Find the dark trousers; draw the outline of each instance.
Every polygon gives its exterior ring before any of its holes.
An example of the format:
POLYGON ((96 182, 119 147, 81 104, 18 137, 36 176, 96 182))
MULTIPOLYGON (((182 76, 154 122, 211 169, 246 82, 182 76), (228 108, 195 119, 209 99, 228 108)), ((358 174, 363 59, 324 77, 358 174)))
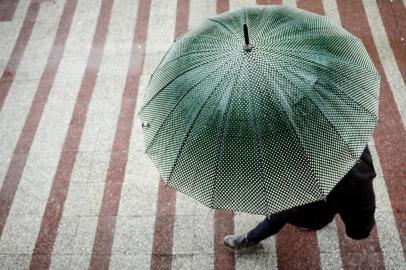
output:
POLYGON ((333 208, 323 201, 319 201, 273 214, 265 219, 248 232, 247 237, 249 241, 259 242, 264 239, 275 234, 281 230, 284 225, 288 223, 296 226, 314 230, 318 230, 326 226, 333 220, 336 213, 333 208))
POLYGON ((277 233, 287 222, 286 216, 285 212, 282 212, 271 215, 269 218, 267 216, 263 221, 256 225, 256 227, 249 231, 247 235, 248 241, 257 243, 266 238, 277 233))

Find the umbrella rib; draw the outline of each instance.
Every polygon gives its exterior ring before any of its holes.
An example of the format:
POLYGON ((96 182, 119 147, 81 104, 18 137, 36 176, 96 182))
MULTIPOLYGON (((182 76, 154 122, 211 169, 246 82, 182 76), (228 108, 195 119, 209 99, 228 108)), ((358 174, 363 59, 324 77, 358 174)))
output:
POLYGON ((193 36, 182 38, 183 39, 179 41, 182 41, 187 39, 198 38, 205 38, 214 40, 223 42, 233 45, 237 44, 235 43, 237 42, 233 43, 232 43, 227 40, 223 40, 215 38, 209 36, 201 35, 196 35, 198 36, 193 36))
MULTIPOLYGON (((350 96, 344 91, 340 91, 344 94, 356 104, 362 108, 366 111, 373 117, 375 121, 379 121, 378 118, 363 105, 354 99, 350 96)), ((316 63, 318 62, 310 61, 312 63, 316 64, 315 66, 321 67, 323 70, 332 71, 331 69, 326 67, 326 66, 316 63)), ((299 66, 293 63, 294 62, 289 63, 285 61, 280 61, 289 65, 293 65, 299 68, 303 68, 303 66, 299 66)), ((350 79, 346 74, 342 72, 337 72, 339 73, 345 77, 349 79, 350 79)), ((335 85, 338 89, 342 89, 337 84, 336 85, 332 79, 331 82, 331 83, 335 85)), ((366 91, 363 87, 356 83, 354 83, 358 86, 365 91, 366 91)), ((300 61, 301 60, 305 60, 307 59, 294 57, 300 61)), ((290 82, 290 80, 284 76, 284 78, 290 82)), ((288 55, 286 56, 294 56, 292 55, 286 54, 288 55)), ((277 72, 281 74, 281 72, 279 72, 276 68, 277 72)), ((300 89, 296 87, 296 88, 300 90, 300 89)), ((277 58, 280 59, 282 58, 277 58)))
MULTIPOLYGON (((259 132, 258 123, 255 117, 254 116, 253 103, 253 99, 252 95, 248 95, 249 97, 250 113, 251 119, 255 128, 255 135, 256 145, 257 151, 259 151, 260 174, 260 179, 262 180, 264 175, 263 170, 263 163, 264 165, 263 158, 263 153, 260 146, 260 142, 262 139, 262 133, 260 137, 258 137, 259 132)), ((267 209, 269 204, 268 200, 268 196, 266 196, 266 188, 264 183, 265 181, 261 181, 263 190, 265 195, 266 207, 267 209)), ((268 209, 265 210, 269 213, 268 209)))
MULTIPOLYGON (((337 57, 333 57, 332 55, 317 53, 318 52, 309 51, 303 50, 305 51, 299 50, 295 50, 295 52, 299 52, 304 54, 312 56, 314 55, 321 56, 325 58, 331 59, 335 61, 342 62, 348 65, 349 61, 347 61, 337 57)), ((372 74, 376 74, 377 73, 372 70, 366 69, 366 67, 364 66, 358 65, 360 64, 353 62, 349 62, 352 64, 357 67, 363 70, 371 71, 372 74)), ((292 54, 288 54, 288 53, 284 55, 287 55, 296 56, 296 58, 304 58, 294 53, 292 54)), ((279 51, 288 52, 293 52, 290 50, 285 50, 283 49, 279 51)), ((312 62, 314 62, 313 60, 312 62)), ((316 61, 315 63, 317 63, 316 61)))
POLYGON ((312 98, 309 98, 309 99, 317 109, 319 112, 330 126, 332 127, 336 134, 338 134, 338 135, 344 143, 350 155, 354 158, 358 160, 359 158, 358 156, 354 154, 347 142, 345 140, 337 130, 336 128, 323 113, 320 109, 314 102, 312 98))
MULTIPOLYGON (((157 71, 165 67, 165 66, 173 61, 180 59, 180 58, 195 54, 206 52, 225 51, 220 49, 221 50, 210 50, 192 51, 185 54, 183 54, 175 58, 171 59, 163 64, 162 66, 158 66, 156 69, 157 71)), ((227 53, 223 55, 227 55, 230 53, 227 53)), ((209 55, 207 56, 211 56, 213 55, 209 55)), ((154 73, 155 75, 155 72, 154 73)))
MULTIPOLYGON (((297 18, 295 18, 291 20, 286 20, 285 22, 273 29, 271 29, 271 33, 273 34, 277 34, 281 32, 279 31, 282 30, 287 29, 290 25, 294 24, 293 25, 298 23, 302 23, 303 21, 297 18)), ((263 41, 267 41, 269 40, 265 40, 263 41)), ((287 18, 286 16, 285 18, 287 18)), ((290 16, 289 18, 291 18, 290 16)))
POLYGON ((365 111, 373 118, 375 122, 379 122, 379 118, 369 110, 362 104, 358 102, 358 101, 354 99, 350 96, 343 90, 342 91, 342 87, 336 84, 335 82, 331 81, 329 82, 334 85, 340 92, 346 96, 355 104, 360 107, 365 111))
MULTIPOLYGON (((293 53, 291 54, 287 53, 293 51, 289 50, 283 50, 283 49, 278 51, 278 53, 280 53, 286 56, 295 58, 296 59, 300 61, 305 61, 306 63, 310 63, 314 65, 314 66, 321 67, 325 69, 328 67, 315 61, 304 58, 299 55, 293 53)), ((364 71, 370 72, 372 75, 379 76, 379 75, 376 71, 369 69, 366 67, 353 62, 350 62, 352 65, 364 71)), ((331 59, 335 61, 342 62, 345 64, 348 64, 348 61, 343 60, 339 58, 336 58, 322 54, 312 53, 310 54, 318 55, 331 59)), ((269 50, 264 48, 264 51, 274 52, 276 51, 269 50)), ((285 61, 282 62, 289 64, 293 64, 285 61)), ((272 56, 274 56, 278 57, 278 55, 276 54, 272 56)), ((280 58, 278 59, 282 59, 284 58, 280 58)), ((284 48, 286 47, 281 47, 284 48)))
POLYGON ((263 22, 266 21, 267 17, 262 15, 264 14, 264 13, 267 8, 262 8, 261 12, 258 17, 261 19, 256 23, 255 27, 252 31, 253 33, 257 31, 259 29, 257 28, 263 27, 261 26, 265 23, 263 22))
MULTIPOLYGON (((356 155, 354 155, 346 141, 345 141, 341 135, 327 118, 321 113, 326 120, 329 124, 334 130, 336 134, 340 137, 347 149, 351 156, 356 158, 356 155)), ((277 69, 274 69, 281 75, 289 82, 295 87, 300 90, 300 89, 287 78, 277 69)), ((322 112, 320 110, 310 97, 309 99, 320 112, 322 112)), ((297 131, 293 125, 288 121, 290 125, 291 125, 297 136, 297 131)), ((302 148, 303 149, 304 149, 302 143, 300 139, 300 136, 297 137, 299 137, 299 141, 302 148)), ((324 192, 320 185, 319 186, 319 187, 324 197, 324 192)), ((309 162, 305 151, 306 160, 309 162)), ((289 102, 286 102, 288 106, 290 106, 291 107, 289 102)), ((314 176, 315 176, 314 172, 311 170, 314 176)), ((284 111, 285 114, 288 114, 286 113, 288 112, 284 111)), ((278 84, 279 84, 278 80, 276 80, 278 84)), ((287 95, 289 99, 291 98, 287 95)), ((270 67, 273 69, 275 68, 270 67)), ((284 87, 280 88, 283 89, 283 88, 284 87)))
MULTIPOLYGON (((280 53, 287 56, 291 56, 297 59, 305 59, 299 55, 295 54, 295 52, 305 53, 306 54, 311 55, 309 56, 316 55, 321 56, 335 61, 342 62, 346 64, 349 62, 339 58, 333 57, 327 54, 321 54, 316 52, 299 50, 295 50, 294 52, 291 50, 286 50, 284 49, 288 47, 281 46, 283 47, 274 47, 279 49, 277 50, 272 50, 265 48, 261 47, 261 51, 262 50, 274 53, 280 53), (290 55, 289 52, 293 52, 290 55)), ((371 72, 371 74, 376 75, 378 74, 372 69, 367 68, 366 66, 362 66, 357 63, 351 61, 350 63, 359 68, 365 71, 371 72)), ((314 61, 310 61, 319 65, 321 65, 320 64, 314 61)))
POLYGON ((274 40, 283 42, 281 43, 275 43, 278 44, 287 44, 284 42, 292 41, 303 40, 314 38, 318 39, 321 37, 330 37, 349 38, 356 39, 355 37, 345 33, 338 34, 334 34, 326 32, 325 33, 315 32, 310 34, 306 34, 306 32, 311 30, 326 29, 324 28, 309 28, 305 31, 297 32, 293 32, 289 35, 283 35, 281 32, 282 38, 280 35, 274 34, 269 37, 271 38, 263 39, 264 42, 268 42, 274 40), (295 38, 287 38, 285 37, 290 37, 288 36, 292 36, 295 38))
MULTIPOLYGON (((139 110, 138 115, 143 111, 150 102, 169 85, 179 77, 194 69, 199 67, 216 61, 217 60, 222 59, 222 57, 217 57, 219 58, 212 59, 209 61, 201 63, 195 66, 193 66, 179 74, 173 78, 166 84, 156 93, 144 104, 143 104, 141 109, 139 110)), ((231 52, 227 54, 225 54, 222 56, 228 55, 233 53, 231 52)))
MULTIPOLYGON (((346 141, 345 141, 341 135, 327 118, 323 115, 323 116, 327 121, 333 128, 337 134, 338 134, 345 144, 348 149, 348 150, 353 157, 355 156, 351 150, 349 146, 346 141)), ((302 90, 299 88, 294 84, 277 69, 271 67, 272 69, 274 69, 281 75, 292 85, 297 89, 300 91, 302 90)), ((317 108, 320 112, 320 110, 317 106, 313 101, 311 98, 309 98, 311 101, 317 108)), ((347 95, 350 99, 356 102, 356 101, 351 98, 351 97, 347 95)), ((367 112, 371 114, 367 109, 363 107, 367 112)))
MULTIPOLYGON (((171 171, 168 178, 167 185, 169 185, 171 178, 172 175, 175 170, 177 164, 181 154, 194 126, 194 125, 203 109, 208 101, 212 96, 217 88, 222 82, 225 77, 227 76, 223 76, 223 77, 219 82, 213 89, 210 94, 206 99, 205 101, 194 118, 182 142, 181 146, 179 150, 174 164, 171 169, 171 171)), ((226 64, 232 60, 228 58, 228 60, 224 62, 222 66, 219 67, 219 69, 226 64)), ((214 70, 210 75, 215 73, 214 72, 218 70, 214 70)), ((228 73, 229 69, 227 72, 228 73)))
MULTIPOLYGON (((210 204, 210 208, 214 208, 214 198, 216 187, 216 180, 218 175, 219 169, 219 162, 223 152, 225 128, 226 119, 224 119, 224 115, 227 119, 228 117, 228 113, 230 105, 230 100, 227 104, 226 109, 223 113, 222 117, 223 123, 222 121, 221 135, 219 133, 217 140, 219 141, 221 136, 221 140, 221 141, 219 149, 217 152, 216 162, 216 166, 214 175, 213 184, 212 196, 210 204)), ((240 77, 238 76, 233 77, 235 78, 230 95, 230 97, 232 96, 235 90, 235 86, 237 81, 238 80, 236 79, 240 77)), ((238 74, 240 73, 243 65, 240 65, 240 67, 237 73, 238 74)))
POLYGON ((175 105, 165 118, 163 122, 161 124, 151 141, 151 142, 146 148, 145 152, 147 153, 157 137, 159 132, 170 116, 177 107, 181 102, 190 92, 193 89, 198 85, 201 83, 218 70, 227 62, 224 62, 223 65, 220 66, 216 69, 215 69, 204 77, 194 85, 187 91, 184 94, 177 102, 175 105))
POLYGON ((237 38, 239 38, 233 31, 224 24, 221 22, 212 18, 209 18, 206 20, 210 21, 220 24, 220 25, 231 33, 237 38))
MULTIPOLYGON (((314 180, 319 188, 320 192, 324 197, 324 193, 318 181, 315 173, 312 168, 304 146, 300 136, 299 135, 300 131, 296 129, 294 125, 288 120, 287 122, 288 122, 292 129, 294 137, 295 135, 299 144, 304 154, 305 158, 305 159, 308 165, 308 167, 313 176, 314 180)), ((293 109, 290 104, 286 99, 286 95, 282 95, 284 98, 285 102, 290 108, 293 112, 293 109)), ((282 107, 282 111, 286 116, 289 120, 289 113, 285 111, 284 106, 280 106, 282 107)), ((276 69, 274 70, 281 75, 286 79, 288 79, 276 69)), ((277 80, 275 80, 278 85, 281 83, 277 80)), ((281 89, 285 88, 281 84, 282 88, 281 89)), ((289 95, 288 98, 290 99, 289 95)))
MULTIPOLYGON (((204 50, 200 51, 192 51, 185 54, 183 54, 166 62, 161 66, 163 58, 151 76, 151 78, 159 71, 163 68, 168 64, 183 57, 198 53, 208 52, 219 51, 223 51, 221 50, 204 50)), ((231 53, 224 53, 226 54, 221 54, 223 55, 227 55, 231 53)), ((204 57, 209 57, 214 55, 208 55, 204 57)))
MULTIPOLYGON (((348 98, 350 98, 348 99, 354 103, 352 104, 358 105, 360 105, 352 99, 344 92, 339 89, 340 88, 336 86, 336 87, 340 93, 344 95, 348 98)), ((314 91, 321 99, 325 99, 324 96, 321 91, 320 92, 317 88, 313 87, 314 91)), ((363 107, 362 108, 362 109, 367 111, 369 115, 373 118, 375 124, 377 122, 371 113, 363 107)), ((326 116, 325 118, 328 120, 328 119, 326 116)), ((356 107, 354 105, 352 106, 356 107)), ((320 108, 319 110, 321 111, 320 108)))
POLYGON ((342 90, 341 86, 337 85, 333 80, 329 80, 328 82, 333 85, 343 94, 357 106, 367 112, 376 122, 379 121, 377 117, 368 109, 362 104, 353 98, 349 95, 343 90, 342 90))

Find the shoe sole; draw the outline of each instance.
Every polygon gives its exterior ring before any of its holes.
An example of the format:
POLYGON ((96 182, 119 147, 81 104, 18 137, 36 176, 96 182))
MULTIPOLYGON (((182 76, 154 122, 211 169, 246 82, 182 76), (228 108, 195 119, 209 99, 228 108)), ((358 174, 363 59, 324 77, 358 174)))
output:
POLYGON ((226 245, 224 245, 228 250, 233 251, 243 251, 248 250, 263 249, 263 245, 260 243, 258 243, 255 245, 247 247, 237 248, 234 249, 226 245))

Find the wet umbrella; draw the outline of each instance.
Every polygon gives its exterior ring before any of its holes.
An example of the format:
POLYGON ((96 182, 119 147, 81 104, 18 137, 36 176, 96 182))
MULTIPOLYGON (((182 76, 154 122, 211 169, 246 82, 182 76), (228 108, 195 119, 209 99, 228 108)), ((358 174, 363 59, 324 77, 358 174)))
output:
POLYGON ((285 6, 249 6, 210 17, 175 40, 153 73, 147 86, 143 103, 138 113, 143 129, 146 154, 150 157, 166 184, 192 197, 211 208, 246 212, 266 215, 300 205, 324 199, 332 189, 356 163, 378 123, 378 109, 380 77, 360 39, 348 32, 329 18, 299 9, 285 6))

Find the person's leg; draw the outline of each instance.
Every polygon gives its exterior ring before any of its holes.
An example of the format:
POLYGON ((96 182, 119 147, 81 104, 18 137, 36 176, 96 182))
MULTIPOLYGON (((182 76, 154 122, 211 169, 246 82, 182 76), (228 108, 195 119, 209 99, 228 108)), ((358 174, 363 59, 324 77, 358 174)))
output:
POLYGON ((249 242, 253 242, 257 243, 268 237, 275 234, 282 229, 282 228, 287 222, 285 212, 281 212, 271 215, 269 218, 267 217, 254 228, 247 233, 247 239, 249 242))

